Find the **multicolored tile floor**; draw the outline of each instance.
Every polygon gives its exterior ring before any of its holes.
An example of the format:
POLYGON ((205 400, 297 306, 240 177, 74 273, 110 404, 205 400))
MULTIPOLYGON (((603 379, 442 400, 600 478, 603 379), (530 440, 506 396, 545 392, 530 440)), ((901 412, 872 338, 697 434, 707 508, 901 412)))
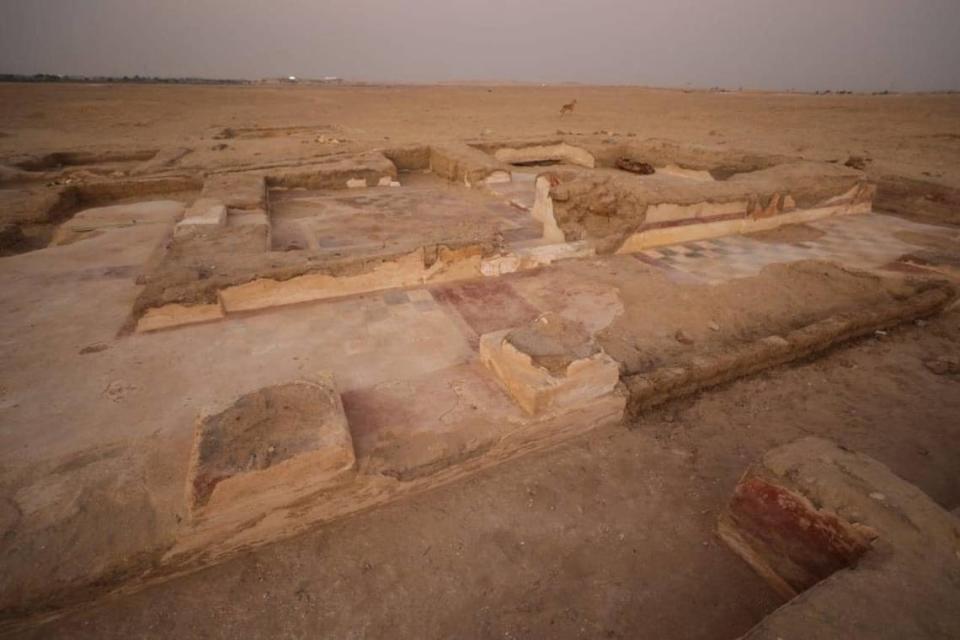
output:
POLYGON ((917 250, 917 246, 898 239, 895 234, 903 231, 934 234, 943 233, 943 228, 912 222, 885 214, 872 213, 868 214, 837 216, 805 225, 824 232, 822 236, 814 240, 791 243, 771 242, 745 236, 737 235, 649 249, 633 254, 639 260, 664 270, 668 276, 679 282, 695 282, 715 284, 732 279, 754 275, 769 264, 815 259, 832 260, 851 267, 869 269, 883 267, 906 253, 917 250))

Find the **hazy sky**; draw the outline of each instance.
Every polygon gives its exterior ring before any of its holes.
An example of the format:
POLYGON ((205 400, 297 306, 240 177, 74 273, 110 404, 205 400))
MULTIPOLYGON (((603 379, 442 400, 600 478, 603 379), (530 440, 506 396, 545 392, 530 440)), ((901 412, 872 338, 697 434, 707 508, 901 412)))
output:
POLYGON ((0 72, 253 78, 284 75, 312 76, 335 75, 351 79, 408 82, 481 79, 554 82, 621 83, 666 86, 713 86, 788 89, 914 90, 960 89, 960 0, 19 0, 0 0, 0 72))

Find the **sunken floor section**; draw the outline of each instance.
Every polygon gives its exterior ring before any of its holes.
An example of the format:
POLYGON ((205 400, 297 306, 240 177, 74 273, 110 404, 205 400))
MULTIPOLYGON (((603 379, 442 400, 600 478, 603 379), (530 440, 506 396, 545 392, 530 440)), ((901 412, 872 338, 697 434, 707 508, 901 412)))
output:
MULTIPOLYGON (((843 167, 717 151, 681 149, 655 140, 628 145, 539 140, 376 149, 295 163, 217 169, 202 176, 190 198, 145 198, 83 209, 58 226, 50 246, 6 258, 0 284, 12 310, 0 336, 11 345, 5 419, 0 444, 14 448, 28 432, 35 444, 61 452, 47 463, 22 464, 3 478, 16 505, 1 542, 13 560, 1 578, 0 619, 11 630, 113 591, 140 588, 342 517, 453 481, 637 415, 656 405, 907 322, 934 315, 954 302, 955 291, 942 272, 903 261, 911 238, 931 229, 869 212, 873 189, 862 173, 843 167), (137 532, 119 539, 75 536, 106 520, 137 532), (33 355, 50 343, 71 354, 51 374, 33 355), (850 231, 872 247, 836 240, 850 231)), ((780 562, 767 557, 799 547, 796 540, 770 541, 761 486, 750 482, 723 525, 739 551, 792 595, 869 554, 866 537, 832 516, 820 518, 835 545, 780 562)))
POLYGON ((205 179, 201 198, 192 203, 176 229, 170 248, 144 277, 147 287, 132 310, 131 328, 143 332, 221 319, 228 315, 390 288, 495 276, 547 265, 556 260, 609 253, 635 253, 659 246, 752 232, 767 232, 786 224, 801 224, 836 215, 869 212, 874 190, 862 172, 842 166, 778 158, 685 149, 657 142, 617 146, 566 143, 563 139, 388 149, 332 158, 314 164, 212 174, 205 179))
POLYGON ((507 242, 538 239, 541 235, 540 227, 527 212, 480 192, 468 190, 430 173, 407 173, 391 186, 379 186, 367 189, 315 191, 301 190, 278 190, 271 193, 272 250, 277 251, 318 250, 334 250, 343 252, 381 250, 386 252, 447 242, 458 236, 476 237, 491 240, 500 233, 507 242))

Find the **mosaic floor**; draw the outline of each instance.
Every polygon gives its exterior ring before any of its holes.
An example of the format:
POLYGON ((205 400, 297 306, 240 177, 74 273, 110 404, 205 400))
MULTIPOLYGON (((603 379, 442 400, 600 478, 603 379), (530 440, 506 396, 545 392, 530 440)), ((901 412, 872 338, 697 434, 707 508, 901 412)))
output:
POLYGON ((943 231, 939 227, 915 223, 894 216, 873 213, 864 215, 838 216, 806 225, 824 231, 823 235, 815 240, 792 243, 771 242, 738 235, 655 248, 633 254, 637 259, 662 269, 673 279, 679 282, 695 282, 715 284, 736 278, 754 275, 767 265, 813 259, 833 260, 848 266, 867 269, 880 267, 917 248, 917 246, 900 240, 893 234, 903 231, 935 234, 943 231))

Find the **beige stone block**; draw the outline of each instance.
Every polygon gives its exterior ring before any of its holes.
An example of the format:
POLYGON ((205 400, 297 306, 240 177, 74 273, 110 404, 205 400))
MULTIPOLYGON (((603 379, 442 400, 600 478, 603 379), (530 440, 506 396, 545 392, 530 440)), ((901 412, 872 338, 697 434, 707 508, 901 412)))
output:
POLYGON ((540 326, 561 321, 558 316, 549 313, 522 330, 532 332, 533 339, 529 340, 530 332, 523 341, 518 339, 518 330, 505 330, 483 335, 480 340, 480 358, 484 365, 493 372, 504 389, 529 414, 534 415, 544 413, 569 411, 600 397, 613 392, 619 380, 619 368, 616 362, 596 346, 589 337, 583 340, 552 340, 550 335, 538 334, 540 326))
POLYGON ((429 167, 434 173, 453 182, 462 183, 466 186, 471 187, 478 184, 483 184, 486 178, 499 172, 509 174, 509 167, 505 166, 486 153, 480 150, 461 143, 447 143, 440 145, 434 145, 430 147, 429 167))
POLYGON ((236 517, 251 519, 288 505, 304 495, 339 484, 353 476, 356 464, 352 438, 338 390, 331 374, 321 373, 312 381, 303 380, 264 388, 245 395, 221 412, 201 417, 198 421, 187 487, 187 497, 192 516, 231 522, 236 517))
POLYGON ((559 227, 555 218, 553 201, 550 195, 551 184, 549 176, 538 176, 535 183, 535 196, 534 205, 531 213, 534 218, 543 224, 543 239, 550 243, 563 243, 566 239, 564 232, 559 227))
POLYGON ((187 211, 184 218, 176 225, 174 233, 175 237, 182 237, 191 235, 215 232, 224 227, 227 221, 227 208, 222 202, 211 199, 199 199, 187 211))

